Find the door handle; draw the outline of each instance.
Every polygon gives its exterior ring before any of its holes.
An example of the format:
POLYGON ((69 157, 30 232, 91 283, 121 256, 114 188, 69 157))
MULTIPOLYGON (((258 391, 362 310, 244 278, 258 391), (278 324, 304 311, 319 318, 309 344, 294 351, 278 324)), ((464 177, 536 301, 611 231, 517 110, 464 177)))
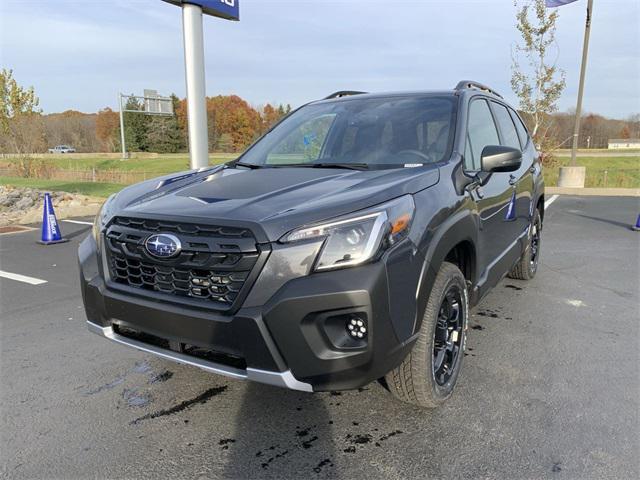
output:
POLYGON ((517 177, 513 174, 510 174, 509 179, 509 184, 511 185, 515 185, 517 181, 517 177))

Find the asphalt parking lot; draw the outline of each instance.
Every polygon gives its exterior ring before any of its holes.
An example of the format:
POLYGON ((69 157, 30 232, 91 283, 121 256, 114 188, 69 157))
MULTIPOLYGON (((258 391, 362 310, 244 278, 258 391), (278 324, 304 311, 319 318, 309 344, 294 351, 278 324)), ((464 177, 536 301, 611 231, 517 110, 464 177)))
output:
POLYGON ((305 394, 231 380, 149 356, 104 340, 87 332, 78 282, 76 248, 91 226, 64 222, 60 225, 71 242, 46 248, 35 244, 39 231, 0 236, 0 270, 47 281, 37 285, 0 277, 1 477, 6 478, 369 478, 640 478, 640 370, 639 299, 640 234, 628 229, 640 211, 638 198, 560 197, 548 209, 545 220, 540 271, 531 283, 505 279, 473 313, 465 363, 455 394, 443 408, 427 412, 396 402, 378 383, 350 393, 305 394))

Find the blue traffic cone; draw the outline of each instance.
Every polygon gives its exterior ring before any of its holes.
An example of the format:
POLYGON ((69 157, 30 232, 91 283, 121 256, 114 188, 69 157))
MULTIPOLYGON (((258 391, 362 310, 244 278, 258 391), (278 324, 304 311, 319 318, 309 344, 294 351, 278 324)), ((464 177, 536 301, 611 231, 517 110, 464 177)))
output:
POLYGON ((68 239, 63 238, 55 214, 50 195, 49 193, 45 193, 43 214, 42 231, 42 239, 36 243, 47 245, 67 242, 68 239))
POLYGON ((516 216, 516 194, 514 190, 508 206, 508 209, 505 216, 505 220, 507 221, 511 221, 515 220, 516 216))
POLYGON ((630 228, 635 231, 640 231, 640 216, 639 214, 635 225, 630 228))

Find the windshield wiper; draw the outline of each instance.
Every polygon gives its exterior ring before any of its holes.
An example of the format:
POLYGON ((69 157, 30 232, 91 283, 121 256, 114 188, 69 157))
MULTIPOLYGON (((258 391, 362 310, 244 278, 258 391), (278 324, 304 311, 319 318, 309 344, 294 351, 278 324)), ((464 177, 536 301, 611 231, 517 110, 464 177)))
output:
POLYGON ((238 166, 245 167, 251 169, 257 169, 262 168, 261 165, 254 164, 238 161, 234 163, 234 166, 238 166))
POLYGON ((369 169, 368 164, 364 163, 328 163, 322 162, 320 163, 309 163, 287 164, 274 164, 273 167, 289 167, 312 168, 331 168, 342 169, 361 170, 365 170, 369 169))

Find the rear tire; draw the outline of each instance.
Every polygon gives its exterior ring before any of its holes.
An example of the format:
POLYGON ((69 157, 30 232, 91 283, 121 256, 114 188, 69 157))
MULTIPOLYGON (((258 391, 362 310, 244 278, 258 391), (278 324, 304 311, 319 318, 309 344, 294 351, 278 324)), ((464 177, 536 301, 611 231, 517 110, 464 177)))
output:
POLYGON ((537 271, 540 253, 542 224, 541 217, 539 209, 535 209, 534 217, 531 222, 529 236, 529 242, 525 251, 521 258, 509 273, 508 276, 513 279, 526 280, 530 280, 534 278, 537 271))
POLYGON ((465 277, 456 265, 444 261, 437 275, 426 307, 418 338, 411 351, 399 366, 388 373, 385 377, 388 389, 397 399, 425 408, 434 408, 442 404, 451 396, 461 368, 465 345, 468 314, 468 297, 465 277))

